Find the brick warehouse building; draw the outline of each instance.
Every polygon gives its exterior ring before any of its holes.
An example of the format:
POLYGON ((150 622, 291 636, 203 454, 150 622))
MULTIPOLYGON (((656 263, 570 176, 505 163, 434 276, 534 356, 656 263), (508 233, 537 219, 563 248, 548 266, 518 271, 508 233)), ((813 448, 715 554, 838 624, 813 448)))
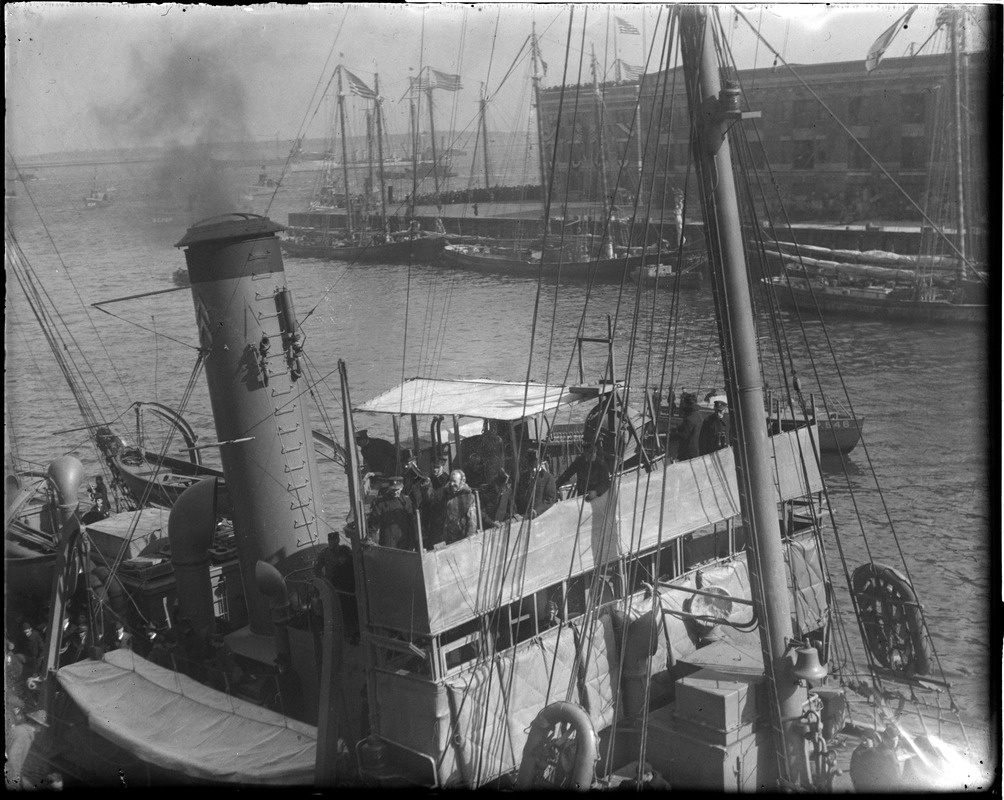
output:
MULTIPOLYGON (((632 203, 642 163, 642 203, 652 196, 654 208, 672 203, 666 189, 683 188, 689 161, 688 119, 682 67, 663 75, 646 74, 641 81, 602 85, 602 112, 598 111, 591 85, 581 86, 577 103, 568 86, 542 90, 541 117, 545 148, 553 144, 560 105, 562 112, 556 163, 556 197, 565 197, 566 180, 569 200, 600 202, 602 195, 597 127, 602 117, 605 170, 609 188, 617 182, 619 204, 632 203), (658 126, 660 146, 647 148, 655 157, 641 158, 635 130, 641 130, 643 143, 658 126), (641 99, 634 131, 632 124, 640 84, 641 99)), ((738 72, 743 109, 762 112, 755 124, 743 122, 754 166, 761 170, 768 162, 792 221, 845 222, 893 219, 919 225, 922 218, 792 72, 780 66, 738 72)), ((951 90, 949 54, 884 59, 878 69, 868 74, 862 61, 793 66, 795 71, 923 209, 930 180, 938 180, 954 162, 944 114, 951 90)), ((981 222, 987 214, 989 93, 994 65, 988 52, 968 53, 968 100, 963 104, 971 134, 966 139, 969 174, 980 178, 968 201, 978 212, 974 219, 981 222)), ((697 201, 694 178, 688 203, 697 201)))

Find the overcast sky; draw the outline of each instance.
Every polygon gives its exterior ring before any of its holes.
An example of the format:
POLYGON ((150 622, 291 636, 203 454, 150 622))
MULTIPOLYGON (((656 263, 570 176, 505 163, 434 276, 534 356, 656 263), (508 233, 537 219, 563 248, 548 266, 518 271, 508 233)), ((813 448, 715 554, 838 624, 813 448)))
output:
MULTIPOLYGON (((423 66, 461 75, 464 89, 454 93, 436 91, 437 130, 472 126, 483 81, 493 96, 488 125, 494 130, 522 130, 527 124, 529 64, 525 56, 512 67, 535 22, 547 68, 545 87, 562 82, 570 13, 574 9, 569 82, 576 82, 584 23, 586 52, 593 48, 601 64, 613 65, 615 16, 627 21, 643 35, 616 35, 617 54, 629 64, 645 64, 645 46, 665 20, 665 5, 495 4, 329 4, 226 7, 140 4, 9 3, 4 6, 6 33, 7 148, 17 156, 78 149, 101 149, 190 139, 205 134, 206 120, 212 120, 213 134, 262 140, 324 137, 326 111, 316 98, 338 62, 370 84, 378 74, 391 133, 407 132, 407 80, 423 66)), ((874 40, 910 7, 890 4, 819 4, 738 5, 743 14, 790 63, 861 60, 874 40)), ((720 6, 739 67, 767 66, 774 60, 730 6, 720 6)), ((886 56, 904 55, 911 43, 921 44, 931 33, 939 5, 921 4, 886 56)))

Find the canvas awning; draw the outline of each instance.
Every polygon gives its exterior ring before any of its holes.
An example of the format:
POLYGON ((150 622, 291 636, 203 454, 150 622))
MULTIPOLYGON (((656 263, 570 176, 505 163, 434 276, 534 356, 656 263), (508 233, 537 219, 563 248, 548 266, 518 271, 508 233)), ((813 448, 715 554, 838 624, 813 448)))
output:
POLYGON ((464 416, 488 419, 512 421, 583 401, 586 396, 562 386, 534 383, 492 381, 488 380, 439 380, 414 378, 353 409, 358 412, 365 412, 404 415, 423 415, 464 416))
POLYGON ((316 754, 316 728, 200 684, 190 678, 148 662, 129 650, 108 651, 102 661, 84 660, 62 668, 56 673, 60 684, 85 715, 91 730, 148 764, 202 781, 254 785, 313 785, 316 754))

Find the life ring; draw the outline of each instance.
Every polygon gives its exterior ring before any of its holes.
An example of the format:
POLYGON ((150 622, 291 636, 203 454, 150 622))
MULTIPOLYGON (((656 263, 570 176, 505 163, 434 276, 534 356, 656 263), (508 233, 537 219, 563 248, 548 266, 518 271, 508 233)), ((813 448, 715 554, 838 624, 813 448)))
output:
POLYGON ((910 675, 928 675, 931 669, 931 654, 928 639, 925 633, 921 609, 909 580, 896 569, 872 562, 857 567, 852 576, 853 589, 857 600, 867 646, 870 652, 883 667, 910 675))
POLYGON ((581 706, 567 701, 560 701, 544 707, 532 723, 523 751, 515 788, 521 790, 545 788, 586 791, 591 789, 595 764, 598 757, 597 737, 587 713, 581 706))

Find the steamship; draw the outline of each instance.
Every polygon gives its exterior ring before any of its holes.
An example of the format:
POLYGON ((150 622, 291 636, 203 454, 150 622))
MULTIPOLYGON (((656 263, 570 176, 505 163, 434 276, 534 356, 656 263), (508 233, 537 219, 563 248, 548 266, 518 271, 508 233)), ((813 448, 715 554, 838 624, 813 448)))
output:
POLYGON ((46 659, 33 744, 38 755, 89 782, 391 788, 663 788, 732 791, 888 788, 904 778, 934 786, 954 753, 928 729, 911 735, 906 714, 885 702, 894 682, 921 699, 920 724, 930 722, 932 695, 948 687, 936 674, 921 604, 902 572, 870 561, 851 574, 854 621, 860 622, 872 682, 828 677, 848 667, 846 633, 826 564, 828 499, 819 463, 819 427, 808 412, 764 426, 761 349, 752 314, 731 147, 745 140, 737 87, 721 84, 714 20, 699 6, 673 9, 694 123, 693 132, 727 397, 735 429, 722 448, 677 461, 652 390, 617 375, 612 336, 576 336, 576 348, 599 342, 609 349, 603 374, 567 383, 417 376, 357 405, 351 397, 349 365, 339 362, 346 481, 353 513, 331 537, 320 507, 321 484, 307 404, 312 400, 303 337, 285 275, 278 225, 266 217, 236 213, 194 224, 181 239, 231 514, 221 515, 218 477, 202 479, 177 496, 164 522, 107 520, 81 527, 75 503, 84 475, 80 461, 66 455, 48 468, 60 533, 52 584, 46 659), (548 507, 489 524, 475 491, 467 536, 446 544, 414 513, 415 548, 384 547, 369 531, 366 475, 357 445, 356 415, 385 418, 398 454, 409 448, 424 473, 443 452, 457 470, 473 471, 484 435, 500 438, 516 496, 537 483, 519 468, 530 451, 554 474, 579 463, 586 444, 598 447, 611 470, 606 491, 565 490, 548 507), (91 650, 88 658, 60 666, 61 631, 83 565, 97 553, 121 567, 90 586, 98 609, 138 622, 156 621, 175 630, 184 658, 158 664, 134 650, 91 650), (876 704, 870 717, 854 708, 854 693, 876 704))

